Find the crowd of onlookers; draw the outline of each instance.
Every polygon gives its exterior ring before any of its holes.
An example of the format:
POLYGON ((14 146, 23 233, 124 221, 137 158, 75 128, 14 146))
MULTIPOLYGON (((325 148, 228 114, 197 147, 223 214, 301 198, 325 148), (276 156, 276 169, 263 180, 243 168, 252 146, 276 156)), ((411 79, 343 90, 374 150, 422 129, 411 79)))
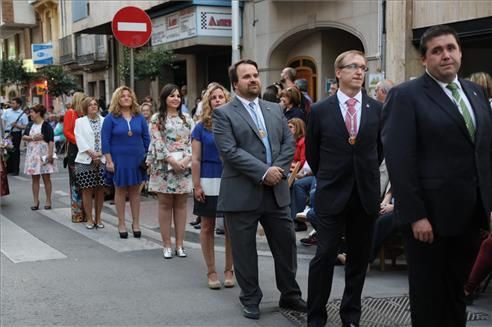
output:
MULTIPOLYGON (((188 195, 193 194, 196 220, 193 224, 201 227, 200 240, 207 271, 207 285, 212 289, 234 286, 233 263, 229 236, 225 225, 226 252, 223 284, 219 280, 215 265, 214 234, 217 219, 222 214, 216 210, 222 169, 222 164, 212 131, 212 111, 231 100, 228 90, 218 83, 210 83, 193 106, 187 102, 187 88, 171 84, 164 86, 157 102, 148 96, 138 103, 134 91, 124 85, 114 91, 108 107, 99 100, 79 92, 75 93, 64 114, 59 114, 39 103, 23 111, 22 99, 16 98, 2 108, 2 124, 1 196, 9 194, 7 174, 18 175, 20 171, 20 144, 25 141, 26 149, 23 173, 32 176, 33 211, 40 208, 40 179, 43 179, 45 195, 44 209, 48 210, 52 208, 50 175, 59 171, 55 160, 63 160, 63 165, 69 172, 71 218, 73 223, 84 223, 88 230, 104 228, 101 214, 106 188, 114 188, 114 201, 118 217, 118 234, 121 239, 128 238, 125 216, 125 201, 130 201, 131 231, 135 238, 141 238, 140 219, 140 197, 142 190, 156 194, 158 203, 158 218, 163 246, 163 258, 187 257, 184 242, 188 195), (170 240, 174 224, 174 246, 170 240)), ((297 231, 307 231, 309 222, 313 228, 308 237, 300 240, 304 246, 317 245, 316 227, 317 221, 314 199, 316 180, 306 160, 305 147, 306 128, 313 102, 308 93, 306 79, 296 79, 295 68, 287 67, 282 70, 280 82, 267 86, 261 98, 280 105, 297 146, 288 176, 291 193, 291 218, 297 231)), ((384 161, 381 167, 381 200, 379 216, 374 225, 374 236, 369 264, 374 260, 387 238, 397 233, 400 225, 393 209, 394 200, 384 161)), ((490 233, 483 232, 482 248, 465 289, 466 294, 471 298, 481 282, 484 272, 479 263, 490 259, 492 240, 490 233)), ((483 86, 492 102, 492 79, 487 73, 477 73, 470 76, 471 80, 483 86)), ((394 82, 383 80, 378 83, 375 90, 376 100, 383 102, 394 82)), ((343 264, 347 259, 342 237, 338 260, 343 264)), ((329 96, 336 94, 336 83, 332 83, 329 96)))

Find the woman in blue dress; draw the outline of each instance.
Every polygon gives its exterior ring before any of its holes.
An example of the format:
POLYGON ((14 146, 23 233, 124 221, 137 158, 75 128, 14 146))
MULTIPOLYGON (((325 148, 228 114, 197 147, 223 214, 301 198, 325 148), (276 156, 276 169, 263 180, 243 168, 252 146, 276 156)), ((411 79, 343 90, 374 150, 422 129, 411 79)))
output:
MULTIPOLYGON (((203 108, 203 113, 200 121, 193 130, 192 137, 192 176, 194 191, 194 214, 201 217, 201 224, 200 241, 205 262, 207 267, 208 287, 211 289, 218 289, 222 286, 218 278, 215 266, 214 239, 215 221, 218 214, 216 209, 222 171, 222 164, 218 151, 216 147, 212 130, 212 111, 216 108, 228 102, 230 98, 227 90, 221 85, 217 83, 212 83, 208 88, 202 100, 203 108)), ((225 240, 225 254, 224 287, 233 287, 235 284, 233 277, 233 270, 232 253, 229 236, 226 227, 225 240)))
POLYGON ((125 222, 125 199, 128 192, 132 218, 132 230, 135 238, 140 238, 141 234, 139 221, 140 201, 140 186, 147 178, 146 169, 143 165, 150 140, 147 122, 140 113, 135 94, 128 86, 121 86, 115 90, 112 96, 109 113, 104 120, 101 133, 102 151, 106 158, 106 170, 113 174, 112 178, 115 188, 115 202, 118 219, 118 227, 120 238, 128 238, 125 222))

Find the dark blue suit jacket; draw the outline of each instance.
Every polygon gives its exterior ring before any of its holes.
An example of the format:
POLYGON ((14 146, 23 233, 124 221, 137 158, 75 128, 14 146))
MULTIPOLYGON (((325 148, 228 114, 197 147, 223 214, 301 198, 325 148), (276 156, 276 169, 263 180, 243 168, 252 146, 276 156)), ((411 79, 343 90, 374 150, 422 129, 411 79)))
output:
POLYGON ((315 199, 316 207, 316 213, 320 215, 332 215, 340 213, 345 207, 352 193, 354 185, 356 185, 362 205, 367 214, 376 215, 379 209, 380 191, 380 182, 379 165, 382 160, 382 149, 380 141, 380 119, 382 104, 363 94, 362 101, 361 120, 355 146, 348 143, 349 135, 339 107, 338 96, 334 95, 314 104, 310 116, 306 140, 306 158, 317 180, 317 190, 315 199))
POLYGON ((425 74, 419 78, 406 82, 391 89, 383 110, 383 141, 387 165, 396 201, 396 212, 403 223, 411 223, 425 217, 429 219, 435 232, 439 235, 449 236, 461 234, 472 220, 486 227, 492 204, 492 112, 483 89, 474 83, 464 80, 459 80, 473 109, 476 120, 475 143, 471 139, 462 116, 457 107, 436 82, 429 75, 425 74))

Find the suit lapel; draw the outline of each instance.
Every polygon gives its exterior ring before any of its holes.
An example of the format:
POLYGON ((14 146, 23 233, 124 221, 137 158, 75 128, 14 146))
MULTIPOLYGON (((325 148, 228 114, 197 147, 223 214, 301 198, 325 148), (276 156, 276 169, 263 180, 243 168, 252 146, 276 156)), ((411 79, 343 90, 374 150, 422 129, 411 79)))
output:
MULTIPOLYGON (((239 99, 235 98, 234 99, 232 103, 232 104, 237 113, 242 117, 251 128, 256 135, 261 141, 261 138, 257 127, 247 110, 239 99)), ((267 127, 268 129, 268 124, 267 127)))
POLYGON ((343 137, 348 139, 349 135, 346 127, 344 117, 342 117, 342 112, 341 114, 340 105, 337 96, 333 96, 328 99, 328 107, 329 107, 333 117, 335 121, 335 126, 337 127, 338 131, 343 137))
POLYGON ((426 73, 423 78, 424 84, 423 82, 424 93, 443 111, 457 124, 464 135, 471 143, 473 143, 466 127, 464 119, 456 105, 444 92, 440 86, 430 77, 426 73))
POLYGON ((363 131, 367 121, 368 110, 370 110, 370 105, 368 102, 367 95, 366 97, 363 93, 362 97, 361 110, 361 115, 360 124, 357 135, 360 136, 363 131))
POLYGON ((481 135, 482 129, 481 123, 485 121, 482 119, 481 114, 481 110, 478 109, 482 106, 482 101, 479 100, 483 98, 478 94, 478 93, 470 88, 466 84, 463 80, 459 79, 459 80, 464 92, 466 95, 471 105, 472 109, 474 113, 476 125, 475 138, 475 143, 479 142, 478 141, 479 136, 481 135))

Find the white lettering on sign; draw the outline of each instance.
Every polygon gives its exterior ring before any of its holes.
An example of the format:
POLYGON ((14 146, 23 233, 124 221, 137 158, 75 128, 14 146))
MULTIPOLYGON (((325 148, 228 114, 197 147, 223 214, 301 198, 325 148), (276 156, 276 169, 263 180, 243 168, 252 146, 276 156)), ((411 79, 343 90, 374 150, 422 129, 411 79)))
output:
POLYGON ((117 29, 118 31, 135 32, 146 32, 147 30, 147 24, 143 23, 127 22, 118 22, 117 25, 117 29))

